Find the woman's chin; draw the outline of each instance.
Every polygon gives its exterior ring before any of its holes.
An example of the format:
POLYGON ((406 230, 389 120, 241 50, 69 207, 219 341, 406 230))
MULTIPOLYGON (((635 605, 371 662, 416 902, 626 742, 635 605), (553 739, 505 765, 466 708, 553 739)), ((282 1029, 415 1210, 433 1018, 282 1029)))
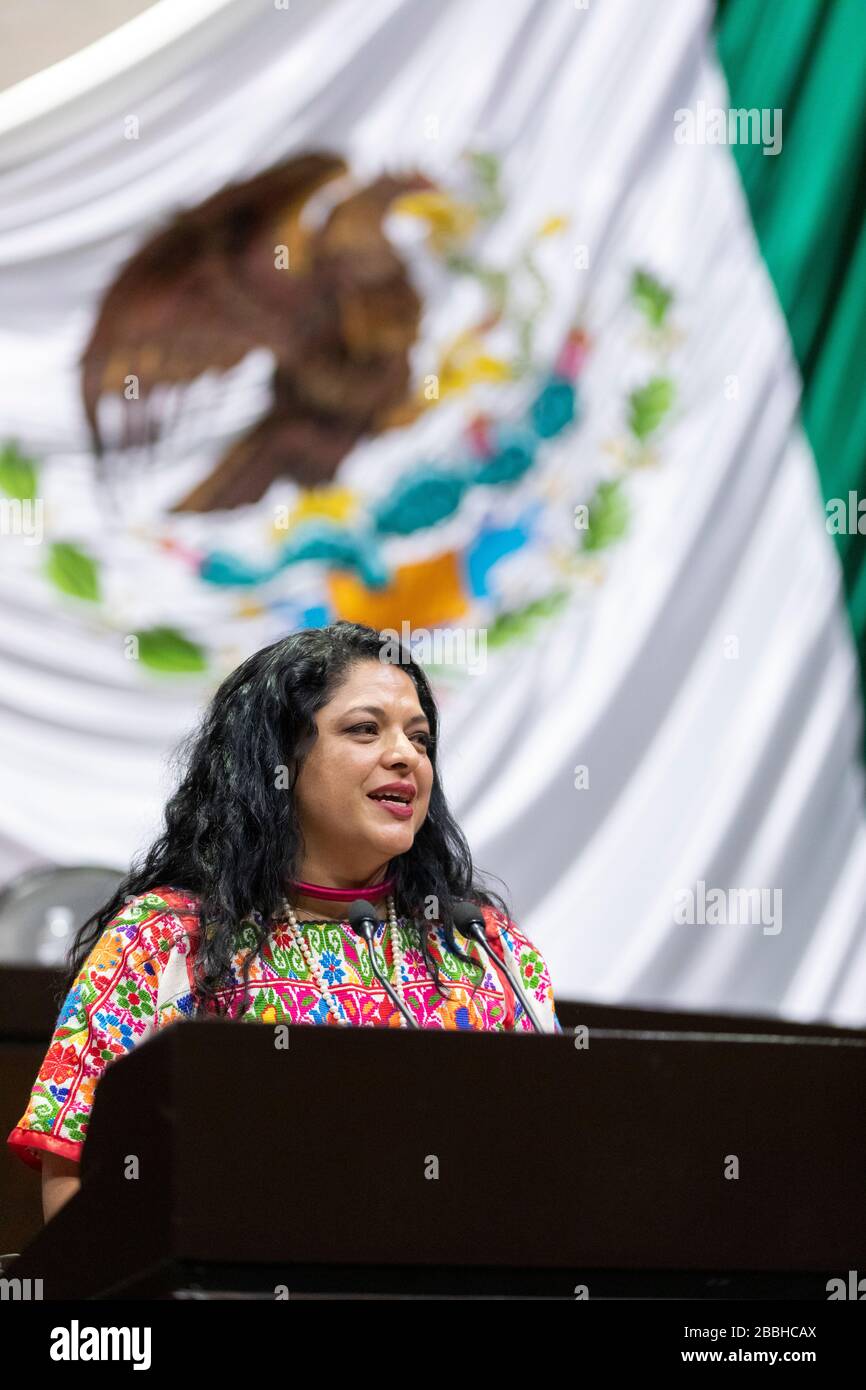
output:
POLYGON ((411 847, 414 840, 414 827, 411 822, 406 822, 378 828, 369 837, 372 844, 379 850, 390 856, 407 852, 411 847))

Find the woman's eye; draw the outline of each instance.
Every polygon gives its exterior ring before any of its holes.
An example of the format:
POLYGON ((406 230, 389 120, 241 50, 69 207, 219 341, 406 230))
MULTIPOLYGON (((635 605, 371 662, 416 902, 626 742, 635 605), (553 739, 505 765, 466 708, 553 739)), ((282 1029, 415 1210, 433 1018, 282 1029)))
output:
MULTIPOLYGON (((375 735, 378 731, 376 724, 368 722, 353 726, 346 732, 355 733, 371 733, 375 735)), ((432 735, 423 731, 419 731, 411 736, 415 739, 420 739, 422 747, 429 752, 433 742, 432 735)))

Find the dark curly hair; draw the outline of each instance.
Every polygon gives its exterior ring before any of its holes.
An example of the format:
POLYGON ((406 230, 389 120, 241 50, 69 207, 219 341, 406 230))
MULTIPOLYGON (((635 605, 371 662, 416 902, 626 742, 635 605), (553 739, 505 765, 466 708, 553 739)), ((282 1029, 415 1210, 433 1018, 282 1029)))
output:
POLYGON ((110 900, 83 924, 73 941, 57 1003, 62 1004, 91 950, 112 920, 132 898, 165 885, 192 893, 198 900, 199 930, 194 958, 194 1011, 224 1013, 217 991, 232 985, 231 962, 238 947, 238 927, 253 932, 251 948, 242 961, 244 993, 239 1015, 247 1004, 250 963, 263 947, 282 906, 287 883, 300 876, 302 836, 293 793, 298 774, 317 736, 314 716, 333 696, 356 662, 387 660, 402 667, 414 683, 431 732, 429 752, 433 775, 428 813, 409 851, 390 860, 396 912, 419 923, 423 958, 439 990, 444 986, 427 941, 425 901, 434 898, 449 951, 473 967, 479 962, 458 948, 454 935, 453 906, 462 899, 488 906, 510 917, 506 901, 478 883, 469 846, 448 808, 437 768, 438 712, 426 675, 406 646, 367 626, 341 621, 326 627, 300 630, 254 653, 231 673, 218 688, 198 727, 181 743, 173 758, 183 774, 164 811, 165 828, 139 863, 134 863, 110 900), (276 786, 275 769, 287 767, 289 787, 276 786))

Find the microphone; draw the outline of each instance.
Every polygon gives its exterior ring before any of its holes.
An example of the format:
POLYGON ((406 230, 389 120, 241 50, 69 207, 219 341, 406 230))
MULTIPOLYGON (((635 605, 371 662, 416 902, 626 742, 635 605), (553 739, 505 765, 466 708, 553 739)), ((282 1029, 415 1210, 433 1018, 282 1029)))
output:
MULTIPOLYGON (((519 980, 505 960, 501 960, 493 950, 487 939, 482 911, 477 905, 467 901, 462 901, 455 906, 453 914, 455 925, 462 934, 476 942, 485 952, 496 970, 506 976, 516 996, 520 998, 534 1030, 540 1033, 547 1032, 535 1013, 531 1002, 528 998, 519 980)), ((507 951, 503 948, 503 956, 507 956, 507 951)))
POLYGON ((351 903, 348 910, 348 920, 353 929, 365 939, 372 970, 394 1004, 401 1013, 409 1026, 418 1029, 418 1024, 392 987, 389 981, 380 973, 375 960, 373 949, 373 937, 377 922, 375 910, 368 900, 358 899, 351 903))

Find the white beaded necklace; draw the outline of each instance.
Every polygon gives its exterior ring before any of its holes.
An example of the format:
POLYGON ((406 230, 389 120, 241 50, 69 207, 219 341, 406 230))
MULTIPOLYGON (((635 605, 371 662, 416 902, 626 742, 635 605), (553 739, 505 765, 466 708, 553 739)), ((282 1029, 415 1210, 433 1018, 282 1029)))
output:
MULTIPOLYGON (((345 1013, 329 989, 324 973, 300 930, 293 908, 287 899, 283 899, 283 907, 289 930, 289 934, 300 950, 312 975, 316 980, 329 1009, 339 1023, 347 1022, 345 1013)), ((387 918, 390 929, 396 974, 396 992, 405 1006, 406 1004, 402 978, 403 954, 399 939, 399 933, 393 896, 389 894, 387 900, 387 918)), ((332 923, 344 930, 349 927, 349 918, 332 923)), ((401 1015, 400 1026, 409 1027, 401 1015)))

